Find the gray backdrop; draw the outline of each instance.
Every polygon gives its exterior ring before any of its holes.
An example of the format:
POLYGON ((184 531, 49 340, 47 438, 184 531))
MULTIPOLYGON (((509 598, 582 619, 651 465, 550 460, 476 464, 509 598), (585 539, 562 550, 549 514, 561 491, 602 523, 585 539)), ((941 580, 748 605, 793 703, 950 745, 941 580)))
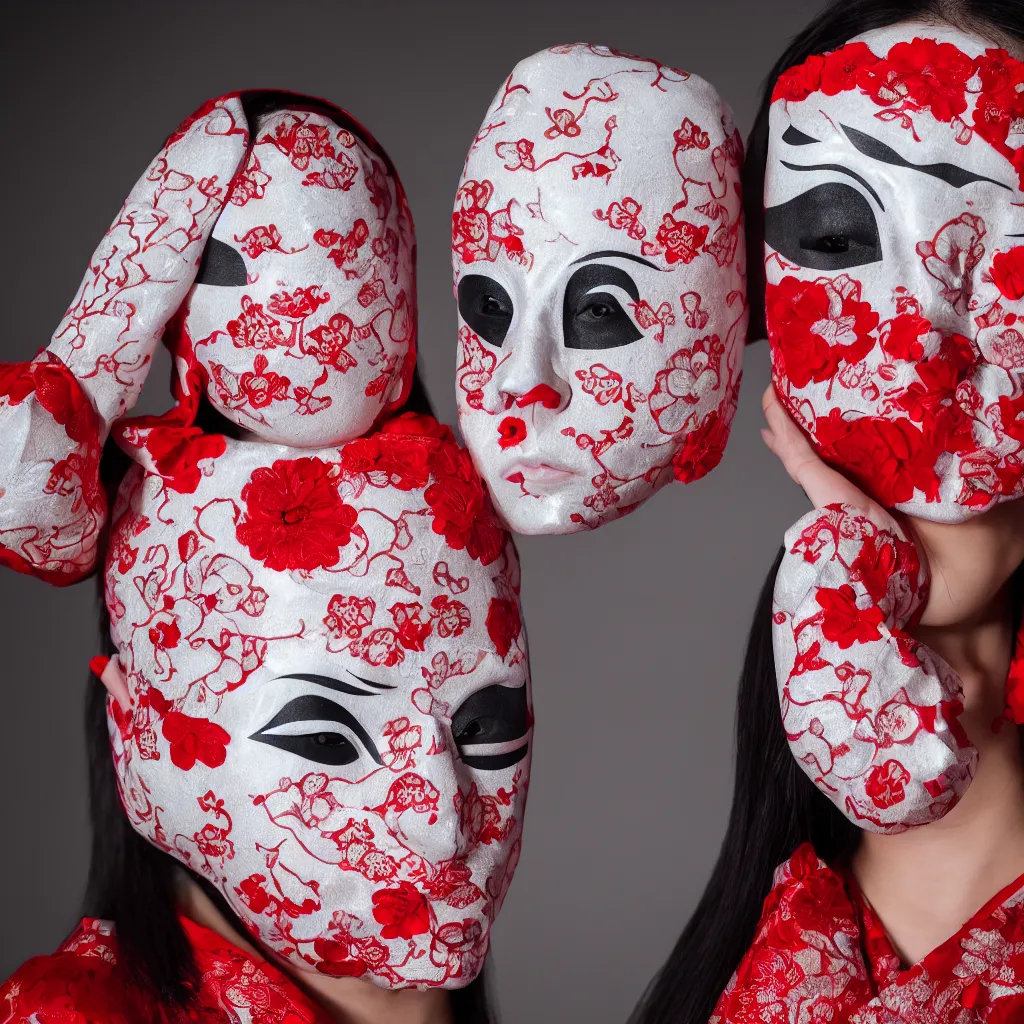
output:
MULTIPOLYGON (((406 184, 418 232, 422 372, 441 419, 454 423, 455 310, 450 279, 450 210, 462 160, 493 93, 519 59, 548 45, 585 40, 648 55, 707 77, 733 106, 742 132, 749 128, 760 80, 785 43, 821 6, 814 0, 516 0, 505 3, 291 0, 235 2, 8 3, 0 16, 0 95, 6 95, 0 176, 2 206, 3 360, 26 360, 45 344, 76 288, 88 258, 135 180, 173 126, 206 98, 244 87, 281 87, 331 98, 365 122, 391 154, 406 184)), ((740 408, 727 456, 715 474, 691 486, 671 485, 635 513, 590 535, 520 540, 538 727, 523 855, 493 943, 500 1011, 505 1024, 571 1020, 621 1024, 697 901, 723 834, 730 794, 735 686, 754 599, 784 532, 806 505, 759 440, 760 396, 768 380, 766 345, 748 348, 740 408)), ((32 954, 52 951, 75 921, 87 866, 87 819, 81 717, 87 660, 95 652, 93 590, 88 584, 62 592, 9 572, 0 573, 0 637, 5 657, 0 778, 4 780, 0 869, 5 895, 0 944, 0 979, 32 954)), ((166 368, 158 363, 143 402, 155 412, 166 392, 166 368)))

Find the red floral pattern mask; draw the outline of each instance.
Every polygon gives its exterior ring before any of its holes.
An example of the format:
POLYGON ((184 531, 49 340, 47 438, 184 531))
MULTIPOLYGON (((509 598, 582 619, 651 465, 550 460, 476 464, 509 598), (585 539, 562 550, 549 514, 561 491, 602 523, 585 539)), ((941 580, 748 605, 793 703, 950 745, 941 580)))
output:
POLYGON ((1024 493, 1024 322, 1024 64, 978 38, 951 28, 903 24, 867 33, 828 55, 813 57, 779 77, 772 106, 765 186, 766 315, 776 390, 825 458, 848 473, 885 505, 934 520, 956 522, 1024 493))
MULTIPOLYGON (((219 302, 262 302, 260 288, 320 288, 323 278, 289 277, 311 254, 248 251, 245 287, 224 284, 234 258, 208 240, 244 238, 235 208, 265 210, 268 239, 280 232, 281 248, 302 248, 298 223, 330 195, 339 225, 363 193, 380 198, 398 182, 366 184, 384 158, 363 133, 356 144, 310 117, 299 107, 258 128, 275 136, 249 148, 244 95, 208 102, 173 134, 131 193, 91 261, 80 290, 48 348, 29 364, 0 364, 0 563, 56 583, 72 583, 95 570, 99 550, 106 550, 105 595, 118 657, 101 669, 117 698, 107 704, 122 805, 139 833, 212 882, 262 944, 302 969, 371 980, 380 986, 464 986, 478 973, 517 860, 528 779, 532 714, 516 555, 465 452, 436 421, 411 414, 386 421, 379 432, 337 445, 328 440, 369 425, 389 390, 372 396, 370 418, 340 419, 357 367, 324 378, 332 403, 290 411, 290 420, 220 402, 215 367, 244 348, 191 328, 219 302), (128 419, 165 326, 176 360, 173 409, 164 416, 128 419), (98 461, 109 431, 137 463, 122 485, 110 528, 98 461), (237 442, 195 426, 202 388, 217 406, 257 437, 237 442), (253 179, 265 194, 234 204, 253 179), (358 168, 351 179, 328 178, 346 162, 358 168), (254 153, 272 180, 253 178, 254 153), (286 432, 293 445, 268 443, 286 432)), ((355 278, 340 275, 326 287, 385 346, 399 319, 392 262, 365 263, 363 248, 355 278), (380 275, 385 288, 364 304, 361 291, 380 275)), ((291 385, 328 370, 306 341, 319 329, 303 320, 266 345, 247 335, 246 352, 288 361, 264 372, 290 375, 291 385)), ((375 239, 402 204, 398 192, 370 229, 375 239)), ((411 339, 396 344, 412 372, 411 339)))
POLYGON ((207 398, 219 411, 257 437, 298 446, 337 444, 368 432, 384 407, 402 400, 413 369, 416 325, 413 223, 400 182, 381 148, 347 114, 304 110, 299 102, 296 107, 261 115, 249 127, 251 147, 231 186, 185 308, 181 355, 202 367, 207 398))
MULTIPOLYGON (((300 967, 335 976, 364 977, 388 988, 419 984, 460 987, 476 977, 487 950, 489 932, 517 863, 528 778, 532 714, 515 549, 494 517, 467 454, 431 419, 410 414, 386 424, 383 432, 338 448, 301 451, 263 443, 225 440, 201 458, 196 480, 136 470, 122 487, 106 565, 106 600, 132 707, 110 702, 111 739, 123 802, 134 828, 218 888, 238 916, 265 945, 300 967)), ((145 462, 163 428, 128 424, 118 427, 122 442, 145 462)))
POLYGON ((722 456, 736 404, 746 318, 739 176, 742 148, 729 111, 708 83, 683 71, 602 47, 579 44, 550 48, 519 63, 493 101, 467 157, 452 217, 453 264, 460 317, 457 382, 461 430, 505 522, 521 533, 569 533, 598 526, 631 510, 671 479, 693 481, 713 469, 722 456))

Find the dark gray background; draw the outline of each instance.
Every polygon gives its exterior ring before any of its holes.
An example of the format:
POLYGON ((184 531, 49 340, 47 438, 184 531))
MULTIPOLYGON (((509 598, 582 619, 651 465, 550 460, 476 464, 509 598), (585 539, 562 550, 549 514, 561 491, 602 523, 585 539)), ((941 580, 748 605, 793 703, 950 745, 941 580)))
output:
MULTIPOLYGON (((206 98, 244 87, 281 87, 330 98, 365 122, 393 157, 407 188, 418 232, 422 372, 441 419, 454 423, 455 310, 450 279, 450 210, 464 154, 497 87, 519 59, 548 45, 581 40, 627 49, 703 75, 733 104, 741 131, 749 128, 760 80, 785 43, 820 7, 818 0, 524 0, 501 3, 316 2, 8 3, 0 16, 0 95, 6 96, 0 167, 3 309, 0 360, 27 360, 44 344, 72 297, 88 258, 129 189, 175 124, 206 98)), ((765 344, 748 349, 740 407, 727 456, 715 474, 695 484, 669 486, 637 512, 590 535, 520 540, 538 725, 523 857, 494 937, 497 989, 504 1024, 573 1020, 621 1024, 693 908, 715 857, 729 809, 735 685, 755 596, 785 530, 806 505, 760 442, 760 396, 769 378, 765 344)), ((88 658, 95 653, 93 590, 88 584, 62 592, 5 572, 0 575, 0 640, 4 652, 0 874, 4 881, 4 922, 0 932, 0 979, 32 954, 52 951, 74 922, 86 872, 87 828, 81 713, 88 658)), ((166 393, 166 375, 158 364, 143 400, 154 409, 166 393)))

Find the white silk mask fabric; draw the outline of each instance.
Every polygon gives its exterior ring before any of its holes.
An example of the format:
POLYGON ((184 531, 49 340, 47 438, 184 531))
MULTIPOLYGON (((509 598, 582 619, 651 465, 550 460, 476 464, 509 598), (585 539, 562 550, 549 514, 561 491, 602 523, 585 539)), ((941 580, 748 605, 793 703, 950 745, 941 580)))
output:
POLYGON ((739 169, 743 150, 728 108, 708 83, 683 71, 597 45, 556 46, 521 61, 495 96, 470 149, 458 189, 452 223, 453 268, 460 315, 456 379, 461 431, 499 511, 512 530, 526 534, 569 533, 589 529, 627 513, 670 480, 694 481, 718 465, 737 401, 746 319, 739 169))
MULTIPOLYGON (((781 75, 772 101, 765 187, 766 314, 776 391, 820 453, 887 507, 939 522, 958 523, 1022 494, 1024 382, 1024 245, 1024 64, 986 40, 949 27, 905 22, 864 34, 835 52, 811 58, 781 75)), ((867 831, 896 832, 940 819, 955 805, 972 781, 978 755, 958 719, 963 709, 963 685, 952 668, 910 634, 927 601, 928 569, 898 521, 876 522, 855 507, 838 505, 811 511, 788 531, 774 592, 773 638, 782 717, 791 750, 809 777, 851 821, 867 831)))
POLYGON ((771 110, 765 193, 766 316, 777 392, 828 461, 849 472, 884 505, 935 521, 958 522, 1023 493, 1024 325, 1024 125, 1020 115, 1024 65, 986 41, 953 28, 906 23, 867 33, 832 54, 789 71, 779 80, 771 110))
MULTIPOLYGON (((108 720, 122 802, 134 829, 214 885, 263 946, 302 970, 369 980, 380 987, 465 986, 482 968, 491 929, 518 861, 532 734, 529 672, 515 548, 497 520, 469 456, 431 417, 406 414, 384 419, 377 433, 336 438, 371 424, 405 386, 368 394, 357 366, 329 374, 317 392, 332 399, 317 412, 260 418, 207 396, 222 413, 247 429, 240 441, 195 425, 212 353, 231 359, 267 355, 294 384, 330 370, 303 341, 318 329, 294 322, 272 346, 250 333, 191 347, 182 335, 182 319, 221 321, 232 304, 265 302, 263 289, 320 287, 333 304, 319 311, 367 327, 387 350, 404 286, 410 323, 415 323, 410 270, 385 258, 358 260, 328 281, 300 253, 246 251, 246 285, 196 284, 197 273, 233 272, 229 253, 211 259, 210 233, 243 247, 251 231, 234 206, 268 229, 259 237, 301 250, 292 216, 332 229, 369 215, 381 187, 391 190, 390 213, 374 211, 368 239, 385 237, 403 199, 391 163, 363 129, 359 160, 337 126, 314 134, 308 167, 295 167, 300 142, 249 142, 243 96, 225 96, 205 104, 173 134, 132 191, 92 260, 75 301, 47 349, 32 362, 0 366, 0 563, 62 585, 90 575, 105 548, 105 599, 131 705, 108 700, 108 720), (164 330, 175 361, 172 409, 160 416, 129 418, 164 330), (136 462, 121 485, 110 528, 98 462, 108 432, 136 462), (327 143, 346 151, 357 172, 343 182, 328 176, 328 163, 327 143), (243 205, 230 202, 253 182, 254 152, 269 179, 243 205), (322 413, 367 408, 350 420, 322 413)), ((413 370, 413 337, 402 331, 403 363, 386 362, 406 383, 413 370)), ((300 114, 323 103, 288 97, 300 114)), ((267 124, 294 126, 292 108, 267 124)))

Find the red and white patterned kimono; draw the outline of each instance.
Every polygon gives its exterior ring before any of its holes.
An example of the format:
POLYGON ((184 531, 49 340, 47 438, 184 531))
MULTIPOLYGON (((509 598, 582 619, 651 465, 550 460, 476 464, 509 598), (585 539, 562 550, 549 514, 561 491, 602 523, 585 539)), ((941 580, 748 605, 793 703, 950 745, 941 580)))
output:
MULTIPOLYGON (((117 947, 112 923, 87 917, 53 955, 31 958, 0 989, 0 1020, 5 1024, 132 1024, 156 1018, 151 1009, 141 1011, 135 994, 126 986, 117 969, 117 947)), ((263 960, 256 960, 215 933, 182 916, 181 921, 192 946, 201 982, 195 1008, 188 1018, 198 1024, 328 1024, 332 1020, 275 967, 263 960)))
POLYGON ((1024 875, 1001 890, 952 936, 907 970, 903 968, 882 926, 851 877, 831 868, 818 858, 810 844, 804 844, 777 870, 774 887, 766 900, 756 938, 715 1009, 710 1024, 1006 1024, 1024 1021, 1024 875))

